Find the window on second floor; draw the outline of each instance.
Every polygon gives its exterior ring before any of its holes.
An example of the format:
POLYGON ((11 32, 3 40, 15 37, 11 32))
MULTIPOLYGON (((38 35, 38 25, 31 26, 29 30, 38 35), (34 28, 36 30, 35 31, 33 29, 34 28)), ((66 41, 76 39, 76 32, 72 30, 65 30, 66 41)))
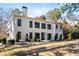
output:
POLYGON ((56 23, 56 29, 58 29, 58 25, 56 23))
POLYGON ((41 23, 41 27, 42 29, 46 29, 46 24, 45 23, 41 23))
POLYGON ((51 29, 51 24, 47 24, 47 29, 51 29))
POLYGON ((39 22, 35 22, 35 28, 40 28, 40 23, 39 22))
POLYGON ((20 20, 22 19, 17 19, 17 26, 21 26, 22 21, 20 20))
POLYGON ((62 29, 62 25, 60 25, 60 29, 62 29))

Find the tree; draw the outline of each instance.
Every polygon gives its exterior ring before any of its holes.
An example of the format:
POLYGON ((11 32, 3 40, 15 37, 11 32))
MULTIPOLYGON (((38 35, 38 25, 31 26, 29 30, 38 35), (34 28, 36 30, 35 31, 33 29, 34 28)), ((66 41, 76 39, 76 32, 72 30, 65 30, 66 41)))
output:
POLYGON ((0 8, 0 37, 1 39, 6 37, 7 35, 7 26, 6 25, 9 20, 9 19, 11 16, 11 11, 13 10, 8 9, 10 10, 5 10, 2 8, 0 8))
POLYGON ((45 15, 40 15, 42 16, 36 17, 35 18, 43 20, 47 20, 46 19, 45 15))
POLYGON ((48 19, 51 19, 55 21, 61 18, 61 16, 60 9, 55 9, 53 10, 49 10, 47 14, 48 19))
POLYGON ((79 11, 79 3, 65 3, 61 4, 61 7, 62 13, 66 12, 71 13, 79 11))
POLYGON ((12 12, 12 14, 16 15, 20 15, 21 13, 21 11, 19 9, 15 8, 12 12))

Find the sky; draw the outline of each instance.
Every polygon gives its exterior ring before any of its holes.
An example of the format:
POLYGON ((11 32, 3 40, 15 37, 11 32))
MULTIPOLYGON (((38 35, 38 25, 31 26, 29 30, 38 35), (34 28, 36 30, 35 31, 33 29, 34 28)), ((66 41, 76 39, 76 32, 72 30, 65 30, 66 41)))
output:
POLYGON ((54 9, 55 8, 59 8, 59 7, 58 3, 0 3, 0 8, 4 8, 5 10, 10 9, 14 8, 12 9, 16 8, 21 9, 23 7, 21 6, 26 6, 28 9, 28 16, 30 17, 34 17, 39 16, 45 14, 50 10, 54 9))
MULTIPOLYGON (((44 15, 50 10, 54 10, 52 9, 59 8, 61 6, 57 4, 59 3, 0 3, 0 8, 4 8, 5 10, 12 9, 12 8, 15 9, 16 8, 21 9, 23 7, 21 6, 26 6, 28 9, 28 16, 30 17, 34 17, 39 16, 44 14, 44 15)), ((79 12, 75 13, 75 14, 79 15, 79 12)))

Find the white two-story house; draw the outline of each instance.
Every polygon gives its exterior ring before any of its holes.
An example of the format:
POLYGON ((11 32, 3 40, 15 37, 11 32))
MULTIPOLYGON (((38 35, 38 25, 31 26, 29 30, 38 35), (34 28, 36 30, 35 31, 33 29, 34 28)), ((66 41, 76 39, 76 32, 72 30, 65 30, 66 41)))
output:
POLYGON ((63 25, 62 27, 63 24, 58 22, 54 22, 46 20, 37 19, 28 17, 27 14, 27 7, 22 7, 22 14, 20 15, 13 15, 10 19, 10 20, 7 25, 8 33, 7 31, 8 35, 7 39, 9 40, 14 39, 16 41, 18 39, 18 41, 29 41, 27 40, 34 41, 47 41, 62 40, 63 38, 63 25), (18 37, 17 36, 18 34, 18 37))

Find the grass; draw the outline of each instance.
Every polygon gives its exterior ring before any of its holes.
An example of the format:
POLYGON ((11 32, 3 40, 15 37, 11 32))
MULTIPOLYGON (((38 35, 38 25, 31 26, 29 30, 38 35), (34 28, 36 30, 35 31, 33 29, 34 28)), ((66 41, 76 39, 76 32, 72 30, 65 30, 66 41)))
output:
POLYGON ((0 48, 1 52, 0 50, 0 55, 9 56, 29 56, 27 55, 34 56, 72 56, 70 55, 75 56, 79 56, 79 47, 78 49, 79 45, 79 40, 75 40, 71 41, 61 41, 57 42, 59 41, 55 42, 50 42, 46 44, 36 45, 31 45, 33 46, 29 45, 30 43, 29 44, 19 45, 12 45, 8 47, 3 48, 2 51, 0 48))

